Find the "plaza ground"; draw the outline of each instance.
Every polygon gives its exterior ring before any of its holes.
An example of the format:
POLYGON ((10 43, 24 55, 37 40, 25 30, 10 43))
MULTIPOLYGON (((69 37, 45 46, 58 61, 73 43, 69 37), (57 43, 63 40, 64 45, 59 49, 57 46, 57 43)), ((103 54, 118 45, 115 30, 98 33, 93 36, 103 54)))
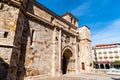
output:
POLYGON ((77 73, 79 74, 68 74, 58 77, 41 77, 37 76, 33 77, 30 77, 24 80, 120 80, 120 76, 116 75, 108 75, 100 73, 99 74, 93 73, 83 73, 85 74, 81 73, 77 73))

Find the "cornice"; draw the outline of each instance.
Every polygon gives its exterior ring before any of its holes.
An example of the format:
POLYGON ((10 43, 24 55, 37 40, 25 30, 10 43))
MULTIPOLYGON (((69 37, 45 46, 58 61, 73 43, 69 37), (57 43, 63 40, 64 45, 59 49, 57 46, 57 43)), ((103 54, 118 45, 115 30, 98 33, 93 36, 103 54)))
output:
MULTIPOLYGON (((1 1, 0 2, 13 6, 14 6, 18 8, 20 8, 20 9, 24 15, 28 16, 26 17, 31 17, 33 19, 44 22, 44 23, 54 27, 56 26, 60 29, 61 29, 66 32, 75 36, 76 36, 78 35, 74 32, 67 30, 52 23, 46 20, 45 19, 38 16, 26 10, 23 5, 22 5, 20 1, 10 0, 9 2, 5 0, 6 1, 3 0, 1 1)), ((47 10, 47 12, 48 12, 55 17, 64 22, 64 19, 63 19, 59 16, 53 13, 47 9, 46 8, 45 11, 47 10)), ((45 8, 45 7, 38 3, 41 7, 45 8)), ((69 26, 72 24, 66 23, 70 25, 69 26)), ((66 20, 65 23, 67 22, 66 20)), ((37 2, 36 1, 36 3, 37 3, 37 2)))
POLYGON ((81 41, 86 40, 90 42, 92 42, 90 39, 86 38, 84 39, 79 40, 81 41))

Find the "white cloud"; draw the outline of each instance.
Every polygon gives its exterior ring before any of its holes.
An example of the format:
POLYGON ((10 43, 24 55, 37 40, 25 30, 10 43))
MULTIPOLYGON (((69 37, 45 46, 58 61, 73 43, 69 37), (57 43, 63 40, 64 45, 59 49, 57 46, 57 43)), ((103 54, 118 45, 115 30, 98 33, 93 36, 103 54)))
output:
POLYGON ((86 3, 86 0, 83 4, 79 4, 81 5, 76 8, 70 11, 72 13, 76 16, 81 16, 86 15, 90 17, 92 17, 97 16, 101 14, 101 15, 105 12, 100 12, 101 10, 111 2, 111 0, 97 0, 91 1, 93 0, 88 0, 86 3))
POLYGON ((77 16, 80 16, 84 14, 84 12, 86 12, 88 8, 89 8, 91 3, 90 2, 86 2, 84 3, 73 10, 70 12, 77 16))
POLYGON ((104 29, 92 36, 92 39, 93 45, 98 44, 111 43, 115 43, 120 42, 120 19, 118 19, 114 21, 104 29))

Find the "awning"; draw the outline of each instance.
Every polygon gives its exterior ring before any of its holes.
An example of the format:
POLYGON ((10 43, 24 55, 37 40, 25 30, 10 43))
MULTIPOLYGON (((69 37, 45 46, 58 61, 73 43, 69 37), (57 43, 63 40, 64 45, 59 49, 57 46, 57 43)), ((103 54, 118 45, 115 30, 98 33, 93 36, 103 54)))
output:
POLYGON ((97 62, 104 63, 109 63, 111 61, 106 60, 102 60, 97 62))

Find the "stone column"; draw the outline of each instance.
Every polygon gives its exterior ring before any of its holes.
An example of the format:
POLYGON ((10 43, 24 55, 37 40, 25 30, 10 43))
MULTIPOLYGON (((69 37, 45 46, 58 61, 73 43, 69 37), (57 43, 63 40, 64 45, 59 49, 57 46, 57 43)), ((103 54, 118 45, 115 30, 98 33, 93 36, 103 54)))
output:
POLYGON ((61 68, 61 61, 62 59, 61 56, 62 58, 61 53, 61 28, 59 31, 59 40, 58 38, 59 42, 59 75, 63 74, 62 73, 61 68))
POLYGON ((109 62, 109 68, 111 68, 111 64, 109 62))
POLYGON ((99 62, 98 65, 98 69, 101 69, 100 64, 99 62))
POLYGON ((103 63, 104 67, 105 70, 106 68, 105 63, 103 63))
POLYGON ((30 31, 28 19, 26 18, 25 20, 25 24, 24 24, 22 36, 21 41, 21 52, 19 60, 18 69, 17 73, 16 77, 17 75, 17 80, 24 80, 24 78, 26 75, 25 62, 26 53, 27 49, 26 51, 28 40, 28 36, 30 35, 30 31))
MULTIPOLYGON (((15 34, 14 41, 13 45, 17 47, 12 49, 12 53, 11 58, 10 65, 8 73, 7 80, 24 80, 24 78, 25 74, 20 74, 23 72, 21 71, 25 71, 25 69, 23 69, 23 65, 25 64, 21 65, 19 64, 22 64, 24 61, 25 60, 21 57, 24 56, 25 56, 24 53, 25 52, 23 48, 25 48, 26 43, 25 46, 23 43, 27 41, 25 40, 24 42, 24 39, 26 36, 27 35, 22 33, 26 31, 23 31, 26 29, 24 28, 26 24, 26 17, 23 13, 21 9, 19 11, 18 20, 16 25, 16 29, 15 34), (21 60, 22 58, 22 61, 19 60, 21 60), (21 76, 22 75, 22 79, 21 76), (20 73, 19 72, 20 70, 20 73)), ((26 7, 27 0, 22 0, 22 1, 21 4, 22 2, 21 8, 23 5, 25 9, 26 7)))
POLYGON ((55 52, 56 44, 56 28, 55 26, 53 33, 53 48, 52 61, 52 76, 55 76, 55 58, 56 50, 55 52))
POLYGON ((14 39, 14 43, 13 43, 15 47, 16 45, 16 48, 13 48, 12 51, 10 65, 8 74, 7 79, 10 80, 16 80, 16 76, 18 68, 20 53, 21 55, 21 41, 23 29, 24 21, 24 17, 23 19, 24 15, 20 12, 19 11, 18 22, 16 26, 16 30, 14 39), (21 16, 21 17, 20 18, 20 16, 21 16))
POLYGON ((13 43, 15 47, 16 45, 16 48, 13 48, 12 51, 10 65, 8 74, 7 79, 10 80, 16 80, 16 76, 18 68, 20 53, 21 55, 21 41, 23 29, 24 21, 25 21, 24 18, 25 17, 22 13, 20 10, 18 18, 18 22, 16 26, 15 36, 14 39, 14 43, 13 43))
POLYGON ((78 56, 77 51, 77 47, 76 36, 75 37, 74 42, 75 54, 75 70, 77 74, 78 70, 78 61, 77 54, 78 56))

